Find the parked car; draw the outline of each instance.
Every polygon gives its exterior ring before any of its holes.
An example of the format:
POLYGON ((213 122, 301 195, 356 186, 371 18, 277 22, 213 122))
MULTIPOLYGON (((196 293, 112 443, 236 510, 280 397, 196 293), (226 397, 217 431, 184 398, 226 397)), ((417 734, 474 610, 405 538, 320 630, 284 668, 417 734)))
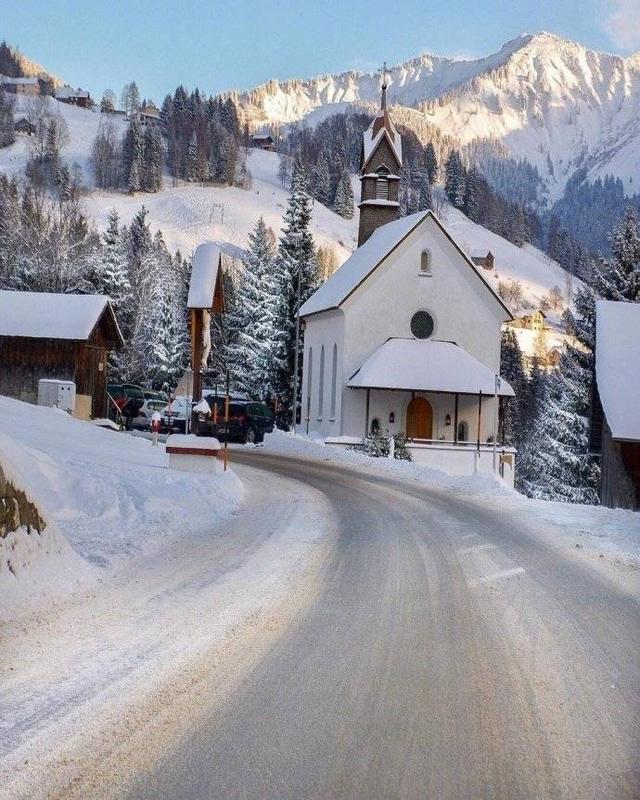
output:
POLYGON ((229 407, 229 417, 228 426, 225 425, 224 415, 225 407, 225 397, 210 394, 205 397, 211 409, 211 415, 198 423, 198 435, 207 436, 214 436, 223 440, 228 430, 228 440, 246 443, 262 442, 264 434, 272 432, 274 427, 274 415, 272 410, 263 403, 246 400, 231 400, 229 407), (217 411, 213 412, 216 405, 217 411))
POLYGON ((171 433, 185 433, 186 428, 187 408, 190 416, 193 403, 190 397, 184 396, 177 396, 160 409, 161 417, 161 431, 171 433))
POLYGON ((151 418, 154 412, 163 413, 167 406, 167 397, 157 397, 163 393, 152 392, 144 391, 145 399, 143 404, 136 414, 131 420, 130 427, 139 430, 150 430, 151 424, 151 418))
POLYGON ((125 419, 128 428, 131 421, 142 407, 145 401, 145 397, 142 388, 133 384, 109 384, 107 388, 108 395, 112 398, 120 413, 125 419))

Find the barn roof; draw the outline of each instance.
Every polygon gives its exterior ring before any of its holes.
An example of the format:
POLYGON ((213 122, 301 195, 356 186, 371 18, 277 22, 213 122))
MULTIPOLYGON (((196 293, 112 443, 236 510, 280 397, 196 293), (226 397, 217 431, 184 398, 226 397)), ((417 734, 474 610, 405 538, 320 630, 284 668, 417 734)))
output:
POLYGON ((596 304, 596 381, 601 402, 613 439, 628 441, 640 441, 640 303, 633 303, 598 300, 596 304))
POLYGON ((379 227, 352 255, 301 307, 300 313, 302 317, 337 308, 352 294, 404 239, 426 219, 431 216, 437 226, 451 242, 462 257, 469 265, 473 272, 504 309, 507 319, 512 319, 512 315, 502 300, 475 267, 437 218, 432 211, 420 211, 379 227))
POLYGON ((123 341, 109 298, 102 295, 83 295, 8 291, 0 291, 0 336, 87 341, 105 314, 112 331, 113 344, 121 345, 123 341))

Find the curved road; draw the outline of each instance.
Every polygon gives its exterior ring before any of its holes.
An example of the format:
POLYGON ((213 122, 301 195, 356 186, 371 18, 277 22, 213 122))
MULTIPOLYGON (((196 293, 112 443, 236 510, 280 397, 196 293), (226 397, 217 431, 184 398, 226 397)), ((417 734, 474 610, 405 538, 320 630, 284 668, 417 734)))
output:
POLYGON ((590 566, 547 545, 526 522, 422 486, 371 477, 356 469, 277 457, 258 450, 233 453, 238 472, 250 482, 263 469, 306 483, 331 500, 340 533, 322 572, 322 588, 318 599, 275 644, 234 695, 188 731, 178 748, 139 780, 131 792, 131 798, 296 798, 427 798, 437 800, 476 798, 640 798, 640 608, 637 600, 590 566))

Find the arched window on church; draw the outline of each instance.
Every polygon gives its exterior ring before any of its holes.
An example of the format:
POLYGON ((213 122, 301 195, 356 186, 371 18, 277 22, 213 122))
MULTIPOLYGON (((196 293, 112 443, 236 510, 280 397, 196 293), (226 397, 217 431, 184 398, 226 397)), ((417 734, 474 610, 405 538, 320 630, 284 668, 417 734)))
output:
POLYGON ((325 353, 324 344, 321 348, 320 357, 320 366, 318 390, 318 415, 317 413, 318 420, 321 420, 323 416, 324 394, 324 371, 325 353))
POLYGON ((421 257, 420 270, 422 275, 432 275, 432 262, 431 253, 428 249, 422 250, 421 257))
POLYGON ((376 190, 376 199, 383 200, 389 200, 389 182, 388 177, 389 171, 385 168, 377 169, 376 190))
POLYGON ((335 420, 336 412, 337 381, 337 363, 338 357, 337 344, 334 343, 333 347, 332 360, 331 389, 330 418, 331 420, 335 420))
MULTIPOLYGON (((308 358, 307 373, 307 408, 309 408, 311 403, 312 384, 313 372, 313 349, 309 348, 308 358)), ((301 418, 305 416, 305 415, 301 410, 301 418)))

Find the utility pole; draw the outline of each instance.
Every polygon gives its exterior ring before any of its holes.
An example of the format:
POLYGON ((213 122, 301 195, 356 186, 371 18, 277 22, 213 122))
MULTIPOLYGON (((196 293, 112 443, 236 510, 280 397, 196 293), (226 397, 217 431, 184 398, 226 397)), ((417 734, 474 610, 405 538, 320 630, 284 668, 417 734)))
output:
POLYGON ((295 434, 295 429, 297 410, 298 376, 299 356, 300 324, 300 316, 301 284, 301 265, 298 260, 296 298, 296 321, 295 340, 294 363, 292 415, 291 435, 295 434))

